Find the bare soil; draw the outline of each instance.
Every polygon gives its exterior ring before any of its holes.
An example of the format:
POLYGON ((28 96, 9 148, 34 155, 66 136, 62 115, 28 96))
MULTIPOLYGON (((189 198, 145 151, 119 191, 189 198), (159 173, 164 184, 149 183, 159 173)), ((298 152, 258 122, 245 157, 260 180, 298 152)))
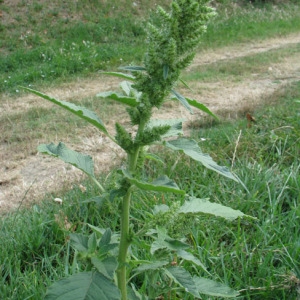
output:
MULTIPOLYGON (((23 149, 13 149, 3 142, 0 146, 0 212, 15 210, 21 205, 25 206, 37 201, 47 193, 58 191, 64 188, 71 188, 74 183, 80 182, 84 177, 82 173, 74 168, 50 157, 39 154, 34 147, 24 153, 23 149)), ((300 53, 291 57, 287 57, 280 63, 271 64, 263 74, 253 74, 248 78, 242 81, 234 82, 228 80, 208 83, 198 82, 191 82, 194 93, 183 89, 183 94, 191 97, 205 104, 215 113, 221 112, 229 117, 234 117, 239 111, 253 110, 261 104, 262 100, 291 82, 300 80, 300 53)), ((75 145, 67 144, 73 149, 84 152, 93 156, 95 162, 96 172, 107 172, 121 163, 124 157, 124 153, 106 137, 94 129, 90 128, 79 133, 78 138, 83 142, 75 145)), ((290 36, 218 49, 197 55, 191 67, 193 69, 200 65, 232 59, 300 43, 300 34, 295 34, 290 36)), ((112 77, 95 76, 94 78, 70 82, 57 87, 51 87, 42 92, 67 101, 72 101, 96 95, 100 91, 117 89, 119 81, 112 77)), ((0 116, 9 116, 19 112, 23 112, 33 107, 51 107, 50 103, 32 95, 28 94, 17 99, 1 94, 0 111, 0 116)), ((184 118, 191 122, 200 118, 202 113, 189 114, 183 107, 168 103, 163 109, 155 113, 156 118, 184 118)), ((126 113, 115 105, 114 119, 127 124, 126 113)), ((110 120, 103 118, 109 131, 113 132, 114 120, 110 120)), ((60 141, 58 136, 57 140, 52 142, 60 141)))

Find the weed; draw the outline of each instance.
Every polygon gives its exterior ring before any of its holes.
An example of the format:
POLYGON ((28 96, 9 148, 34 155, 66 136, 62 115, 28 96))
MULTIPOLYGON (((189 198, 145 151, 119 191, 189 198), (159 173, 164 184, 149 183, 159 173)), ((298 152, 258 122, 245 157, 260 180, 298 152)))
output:
MULTIPOLYGON (((142 274, 147 278, 152 278, 152 274, 160 280, 162 289, 158 291, 152 287, 141 287, 141 292, 154 299, 161 294, 172 293, 174 297, 182 297, 183 293, 188 292, 190 297, 200 297, 200 293, 214 295, 236 296, 237 293, 224 286, 217 288, 218 284, 210 280, 192 276, 183 266, 177 266, 177 257, 184 261, 192 261, 195 265, 202 266, 201 262, 186 250, 190 246, 183 241, 171 237, 165 227, 157 223, 154 228, 142 229, 143 235, 147 234, 153 242, 150 248, 151 260, 142 262, 137 258, 128 256, 131 244, 146 250, 149 246, 140 247, 141 236, 133 229, 135 224, 130 222, 131 204, 136 189, 146 192, 151 191, 165 193, 169 192, 180 195, 186 194, 167 175, 161 175, 156 179, 148 178, 143 169, 145 159, 152 156, 145 148, 153 144, 159 143, 173 150, 182 152, 211 169, 234 180, 240 181, 224 167, 220 167, 207 155, 203 154, 195 141, 184 138, 160 141, 164 138, 176 137, 181 133, 182 122, 178 120, 151 120, 152 109, 161 107, 167 95, 171 93, 191 112, 193 106, 213 115, 208 108, 194 100, 184 97, 173 89, 182 69, 188 66, 196 53, 191 52, 199 42, 200 36, 205 30, 205 22, 214 14, 213 10, 202 3, 187 1, 172 1, 172 10, 170 14, 159 7, 160 28, 150 23, 148 27, 148 50, 145 56, 144 67, 133 66, 123 67, 124 71, 131 71, 133 75, 117 72, 110 72, 106 74, 128 79, 120 84, 124 94, 113 92, 99 93, 99 97, 108 98, 127 105, 127 109, 132 125, 137 127, 134 134, 119 123, 115 124, 116 134, 113 138, 95 113, 72 103, 58 100, 31 89, 27 90, 50 101, 80 117, 97 128, 126 152, 127 156, 126 166, 119 171, 118 188, 107 192, 95 177, 91 157, 69 149, 63 143, 38 146, 41 152, 57 157, 77 167, 90 177, 103 195, 92 201, 102 202, 120 197, 120 235, 119 239, 110 229, 104 229, 90 225, 93 233, 88 236, 76 233, 70 233, 71 244, 79 253, 74 259, 79 262, 77 269, 84 272, 77 272, 71 276, 56 283, 48 289, 46 299, 52 299, 61 294, 70 299, 74 296, 72 292, 80 280, 83 285, 80 292, 84 298, 97 292, 111 299, 128 299, 128 271, 133 272, 132 278, 142 274), (88 288, 92 280, 94 287, 88 288), (203 287, 209 283, 212 287, 203 287), (199 290, 198 285, 204 286, 199 290), (177 284, 180 288, 177 292, 177 284), (115 283, 115 273, 117 278, 115 283)), ((234 219, 243 215, 240 211, 236 211, 204 199, 189 197, 181 206, 181 201, 169 208, 167 205, 155 207, 154 215, 159 214, 158 218, 167 220, 174 219, 183 224, 188 220, 185 214, 209 213, 229 219, 234 219)), ((131 294, 139 294, 136 287, 132 286, 131 294)))

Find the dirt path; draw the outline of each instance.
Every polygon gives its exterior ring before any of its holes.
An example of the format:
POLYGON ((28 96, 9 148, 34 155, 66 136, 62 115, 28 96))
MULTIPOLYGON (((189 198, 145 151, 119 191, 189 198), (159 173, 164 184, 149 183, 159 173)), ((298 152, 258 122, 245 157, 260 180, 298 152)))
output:
MULTIPOLYGON (((0 143, 0 212, 16 209, 20 204, 27 205, 39 199, 47 192, 58 190, 64 187, 71 188, 73 182, 77 182, 85 177, 79 171, 57 160, 36 153, 35 149, 30 150, 33 154, 24 156, 19 153, 10 153, 11 149, 4 143, 0 143), (9 157, 15 157, 11 161, 9 157)), ((300 53, 287 58, 280 63, 270 65, 264 74, 254 74, 246 80, 237 82, 225 81, 206 83, 191 83, 194 93, 187 95, 187 91, 183 91, 184 95, 189 96, 207 105, 214 112, 225 111, 233 115, 242 109, 253 108, 258 105, 263 97, 272 93, 289 83, 300 79, 300 53)), ((197 55, 191 67, 193 69, 202 64, 214 63, 219 61, 232 59, 300 43, 300 33, 295 35, 218 49, 213 52, 208 52, 197 55)), ((88 133, 84 132, 80 137, 84 146, 68 145, 74 149, 90 154, 94 157, 97 172, 106 171, 120 163, 124 153, 104 136, 100 136, 96 130, 91 129, 88 133)), ((87 80, 82 80, 46 90, 44 92, 60 99, 72 101, 92 96, 101 91, 117 89, 119 81, 111 77, 100 76, 87 80)), ((34 106, 51 107, 49 103, 32 95, 28 94, 17 99, 12 99, 5 95, 1 95, 0 108, 0 116, 7 116, 24 111, 34 106)), ((192 121, 199 117, 199 113, 190 116, 184 108, 172 105, 165 107, 164 111, 156 115, 163 118, 181 117, 192 121)), ((116 112, 116 119, 123 118, 123 113, 120 117, 120 112, 116 112)))

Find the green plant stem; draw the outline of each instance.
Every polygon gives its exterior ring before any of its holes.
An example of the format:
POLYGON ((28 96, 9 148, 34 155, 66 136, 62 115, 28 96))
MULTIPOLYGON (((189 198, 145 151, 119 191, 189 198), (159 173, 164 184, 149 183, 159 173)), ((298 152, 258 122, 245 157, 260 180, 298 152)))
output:
POLYGON ((95 177, 91 176, 89 176, 94 183, 95 183, 102 193, 106 192, 105 191, 104 187, 97 181, 95 177))
POLYGON ((127 287, 126 264, 126 259, 129 246, 131 242, 130 234, 129 229, 129 218, 130 204, 132 192, 132 188, 130 187, 127 192, 123 199, 122 205, 121 218, 121 233, 119 253, 118 260, 119 267, 117 271, 118 288, 120 289, 122 300, 127 300, 127 287))
MULTIPOLYGON (((121 222, 121 233, 119 253, 118 260, 119 267, 117 271, 117 275, 118 287, 120 289, 122 300, 127 300, 127 274, 126 261, 128 249, 130 245, 131 241, 129 224, 130 208, 130 204, 132 193, 132 185, 128 190, 122 201, 121 222)), ((129 172, 134 173, 136 169, 139 153, 142 147, 138 146, 132 154, 127 153, 128 155, 128 160, 127 160, 129 172)), ((143 132, 147 122, 140 122, 137 133, 137 138, 143 132)))

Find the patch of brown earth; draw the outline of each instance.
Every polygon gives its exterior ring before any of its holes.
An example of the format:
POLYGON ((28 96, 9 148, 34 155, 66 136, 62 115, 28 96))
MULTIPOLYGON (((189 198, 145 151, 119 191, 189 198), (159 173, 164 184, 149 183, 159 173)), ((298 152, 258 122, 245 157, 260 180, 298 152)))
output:
MULTIPOLYGON (((73 182, 79 182, 84 176, 81 172, 58 160, 36 153, 35 148, 30 152, 34 155, 25 156, 20 153, 7 153, 8 146, 0 143, 0 208, 2 212, 15 209, 19 206, 23 199, 22 205, 26 205, 43 197, 46 192, 56 191, 64 187, 71 187, 73 182), (8 157, 16 157, 12 162, 8 157)), ((264 74, 255 74, 241 82, 222 81, 210 83, 191 83, 193 94, 189 91, 183 90, 183 94, 191 97, 205 104, 215 113, 227 111, 230 116, 245 108, 255 108, 264 97, 273 93, 287 84, 300 79, 300 53, 286 58, 283 62, 270 65, 264 74)), ((111 142, 108 138, 92 128, 84 131, 80 136, 82 143, 68 146, 75 150, 84 152, 93 156, 97 173, 106 172, 120 164, 124 156, 122 150, 111 142)), ((199 65, 245 56, 293 44, 300 43, 300 34, 287 37, 272 39, 265 41, 225 48, 197 55, 191 68, 195 68, 199 65)), ((88 80, 80 80, 43 91, 57 98, 72 101, 92 96, 101 91, 117 89, 119 81, 112 77, 99 76, 88 80)), ((4 94, 0 103, 0 116, 24 111, 34 106, 51 107, 48 102, 29 94, 13 100, 4 94)), ((155 113, 155 118, 183 118, 189 121, 197 120, 201 117, 201 113, 189 114, 183 107, 176 105, 166 105, 164 109, 155 113)), ((119 121, 124 119, 125 114, 118 110, 115 114, 115 119, 119 121)), ((109 122, 108 130, 113 131, 113 122, 109 122)))

